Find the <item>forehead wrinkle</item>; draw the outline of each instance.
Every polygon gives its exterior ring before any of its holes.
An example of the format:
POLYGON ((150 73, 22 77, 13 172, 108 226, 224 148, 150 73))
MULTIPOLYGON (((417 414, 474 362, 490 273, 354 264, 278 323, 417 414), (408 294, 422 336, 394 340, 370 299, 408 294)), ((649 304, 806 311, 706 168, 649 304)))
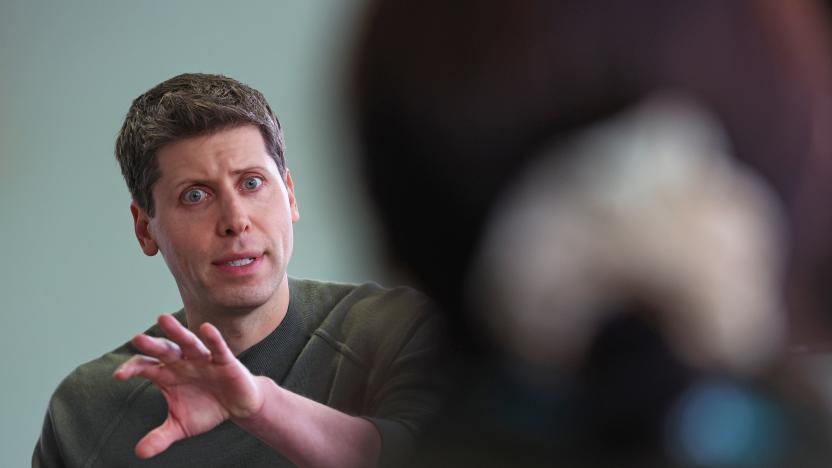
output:
POLYGON ((277 171, 276 164, 268 153, 259 130, 255 127, 242 127, 235 129, 181 140, 161 149, 158 154, 162 179, 176 178, 171 182, 175 187, 187 183, 201 183, 216 182, 226 174, 238 175, 247 171, 259 169, 269 172, 277 171), (231 132, 235 133, 232 138, 228 138, 231 132), (250 137, 256 134, 256 138, 250 137))
MULTIPOLYGON (((218 180, 204 177, 191 177, 187 176, 177 180, 172 183, 173 188, 188 185, 203 185, 210 186, 218 183, 218 180)), ((230 170, 227 174, 233 176, 237 176, 245 173, 257 171, 268 172, 275 172, 266 167, 259 165, 256 165, 234 170, 230 170)))

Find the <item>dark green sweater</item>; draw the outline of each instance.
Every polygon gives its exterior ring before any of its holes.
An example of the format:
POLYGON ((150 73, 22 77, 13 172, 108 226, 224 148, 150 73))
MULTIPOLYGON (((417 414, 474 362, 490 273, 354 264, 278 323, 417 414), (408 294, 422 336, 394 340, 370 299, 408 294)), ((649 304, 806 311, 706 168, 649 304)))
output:
MULTIPOLYGON (((268 376, 285 388, 349 414, 364 416, 376 425, 382 436, 381 465, 397 466, 414 438, 439 405, 442 381, 435 369, 439 353, 440 320, 430 310, 424 297, 408 288, 387 290, 371 284, 359 286, 290 279, 290 301, 286 318, 270 335, 238 356, 241 361, 253 374, 268 376)), ((33 455, 33 467, 97 467, 220 466, 229 467, 292 466, 281 455, 231 422, 227 422, 204 434, 175 443, 165 452, 150 460, 140 460, 134 454, 134 446, 143 435, 164 421, 167 410, 163 396, 156 386, 140 378, 121 383, 112 378, 113 371, 137 351, 129 343, 76 369, 59 386, 50 402, 41 437, 33 455)), ((157 325, 146 333, 155 336, 163 335, 157 325)), ((184 323, 184 315, 181 311, 175 315, 184 323)))

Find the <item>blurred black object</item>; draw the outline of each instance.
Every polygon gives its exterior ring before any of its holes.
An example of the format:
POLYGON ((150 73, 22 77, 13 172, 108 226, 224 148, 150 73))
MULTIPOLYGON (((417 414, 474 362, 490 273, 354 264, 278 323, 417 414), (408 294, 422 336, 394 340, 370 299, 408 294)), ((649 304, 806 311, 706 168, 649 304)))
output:
POLYGON ((497 347, 464 291, 472 289, 470 273, 492 211, 513 179, 533 164, 543 148, 628 109, 657 91, 670 89, 691 96, 713 111, 728 134, 735 158, 755 169, 783 203, 789 235, 784 289, 793 343, 806 347, 829 342, 832 212, 824 208, 832 193, 832 63, 826 10, 814 1, 720 0, 559 1, 533 0, 524 2, 424 0, 420 2, 391 0, 372 3, 360 41, 351 88, 367 181, 392 250, 391 257, 444 306, 463 354, 456 369, 460 390, 414 462, 418 466, 829 466, 827 404, 785 358, 758 376, 737 376, 689 366, 669 349, 664 335, 637 309, 601 325, 579 370, 525 368, 497 347), (721 445, 713 436, 720 427, 738 438, 721 445))
MULTIPOLYGON (((452 310, 464 310, 459 292, 490 209, 509 180, 528 163, 544 143, 614 114, 659 89, 681 90, 714 109, 728 131, 737 157, 757 169, 784 201, 791 230, 789 308, 796 342, 825 341, 827 335, 816 336, 818 320, 827 320, 831 301, 827 287, 832 263, 832 213, 824 207, 832 197, 832 184, 827 183, 832 163, 832 79, 826 11, 814 2, 645 0, 629 1, 423 1, 390 0, 372 3, 359 45, 351 93, 369 188, 392 248, 392 257, 414 275, 419 283, 452 310)), ((472 324, 460 318, 459 331, 466 334, 472 324)))

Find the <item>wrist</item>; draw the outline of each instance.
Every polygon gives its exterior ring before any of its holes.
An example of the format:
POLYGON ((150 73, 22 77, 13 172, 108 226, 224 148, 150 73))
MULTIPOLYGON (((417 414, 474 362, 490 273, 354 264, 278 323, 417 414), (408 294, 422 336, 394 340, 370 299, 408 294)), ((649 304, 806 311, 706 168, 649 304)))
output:
POLYGON ((253 429, 262 424, 262 421, 267 411, 267 406, 277 398, 282 390, 272 379, 264 376, 254 376, 254 384, 260 397, 259 403, 250 410, 245 413, 238 416, 231 416, 230 420, 244 429, 249 430, 253 429))

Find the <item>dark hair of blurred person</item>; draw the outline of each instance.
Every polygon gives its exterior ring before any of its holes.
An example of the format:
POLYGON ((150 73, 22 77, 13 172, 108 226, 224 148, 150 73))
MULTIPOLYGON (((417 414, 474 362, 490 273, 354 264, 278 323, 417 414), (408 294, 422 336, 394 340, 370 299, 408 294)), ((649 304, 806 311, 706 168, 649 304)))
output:
MULTIPOLYGON (((712 111, 728 135, 733 156, 758 173, 783 205, 787 235, 784 292, 793 343, 812 346, 826 342, 829 317, 824 315, 832 304, 825 284, 832 276, 831 213, 822 208, 832 196, 831 172, 832 72, 826 9, 813 1, 642 1, 410 2, 391 0, 373 2, 360 40, 352 90, 367 177, 394 259, 444 305, 474 367, 502 359, 474 306, 464 296, 491 214, 512 180, 535 163, 543 148, 623 112, 659 90, 680 90, 712 111)), ((703 371, 675 360, 665 340, 649 322, 622 318, 602 326, 587 357, 578 404, 564 408, 557 398, 514 386, 511 378, 493 377, 484 404, 479 393, 468 394, 455 413, 497 426, 478 430, 483 440, 462 431, 456 436, 485 451, 488 463, 548 464, 552 440, 568 440, 590 453, 599 439, 608 449, 624 434, 623 449, 641 453, 638 443, 654 444, 670 404, 703 379, 703 371), (539 413, 531 425, 511 424, 512 401, 524 400, 521 411, 536 403, 539 413), (500 403, 491 419, 479 413, 496 399, 500 403), (575 413, 583 423, 563 426, 553 419, 575 422, 575 413), (505 385, 503 397, 494 397, 494 388, 505 385), (580 440, 581 427, 592 435, 580 440), (488 445, 507 438, 511 443, 488 445)), ((636 299, 622 308, 651 309, 636 299)), ((666 460, 634 457, 644 464, 666 460)), ((810 467, 815 460, 802 458, 798 462, 810 467)), ((455 449, 471 448, 462 441, 455 449)))
POLYGON ((393 256, 438 297, 458 307, 458 291, 488 211, 506 183, 545 142, 617 112, 658 88, 682 89, 714 109, 729 133, 736 157, 757 169, 784 202, 792 231, 792 314, 799 340, 815 330, 801 320, 815 322, 830 303, 826 290, 832 246, 826 240, 832 229, 832 214, 822 208, 832 196, 832 184, 824 183, 831 169, 832 81, 829 68, 829 39, 824 21, 827 12, 814 2, 642 0, 636 3, 617 1, 446 2, 434 1, 415 3, 393 0, 373 3, 359 49, 354 84, 359 133, 371 191, 391 244, 393 256))

